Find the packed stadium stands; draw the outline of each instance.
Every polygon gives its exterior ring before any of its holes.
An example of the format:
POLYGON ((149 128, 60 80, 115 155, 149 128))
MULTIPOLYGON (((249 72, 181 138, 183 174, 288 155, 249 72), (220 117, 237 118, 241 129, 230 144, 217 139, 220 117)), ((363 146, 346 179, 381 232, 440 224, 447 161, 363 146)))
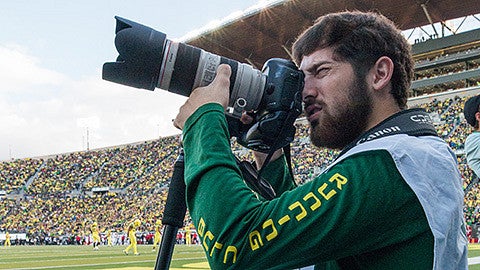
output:
MULTIPOLYGON (((172 136, 154 140, 102 149, 56 155, 48 157, 19 159, 0 162, 0 233, 7 231, 26 234, 31 243, 61 243, 63 238, 70 239, 64 243, 80 243, 72 239, 85 237, 88 222, 97 221, 101 230, 109 229, 119 232, 124 231, 126 224, 137 217, 143 221, 139 231, 153 232, 155 221, 161 218, 166 199, 173 164, 178 154, 179 136, 172 136)), ((468 224, 480 223, 480 190, 477 179, 467 165, 463 151, 464 142, 471 129, 464 119, 462 113, 463 105, 468 97, 480 93, 480 76, 475 76, 465 79, 461 76, 448 81, 434 80, 446 76, 450 76, 478 70, 480 65, 480 48, 473 46, 465 50, 449 54, 439 53, 435 58, 427 57, 417 59, 415 76, 416 80, 409 102, 409 107, 421 107, 426 109, 433 118, 440 136, 447 141, 457 155, 460 170, 463 176, 465 196, 465 217, 468 224)), ((332 161, 338 152, 327 149, 311 149, 308 136, 308 126, 305 120, 299 119, 296 124, 297 132, 292 148, 292 161, 294 168, 295 180, 300 184, 309 181, 332 161)), ((232 141, 232 147, 241 159, 253 160, 251 153, 232 141)), ((186 224, 190 223, 187 216, 186 224)))
MULTIPOLYGON (((156 140, 119 147, 60 155, 43 159, 24 159, 1 162, 1 186, 9 196, 0 200, 0 231, 23 232, 40 243, 47 237, 72 237, 85 234, 85 222, 96 220, 103 229, 109 228, 121 232, 127 222, 137 217, 143 220, 143 229, 151 232, 156 219, 161 217, 168 189, 168 182, 172 172, 172 165, 177 155, 179 136, 173 136, 156 140)), ((480 222, 480 192, 477 181, 473 184, 472 173, 466 164, 462 151, 464 142, 470 128, 461 117, 461 109, 466 98, 457 97, 453 99, 436 100, 420 105, 429 112, 438 116, 438 132, 458 154, 459 168, 464 178, 465 200, 465 213, 468 223, 480 222)), ((309 147, 308 126, 300 121, 297 124, 297 135, 292 147, 292 154, 296 181, 300 184, 308 181, 332 161, 337 152, 326 149, 313 150, 309 147)), ((252 159, 247 150, 237 151, 243 159, 252 159)))

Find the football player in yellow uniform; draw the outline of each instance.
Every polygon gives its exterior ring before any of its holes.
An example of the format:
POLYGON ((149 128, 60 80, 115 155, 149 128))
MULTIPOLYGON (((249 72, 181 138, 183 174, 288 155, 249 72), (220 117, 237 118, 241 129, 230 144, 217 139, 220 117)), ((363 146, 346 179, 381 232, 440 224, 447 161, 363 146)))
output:
POLYGON ((105 233, 106 235, 107 241, 107 245, 109 246, 113 246, 112 241, 112 233, 110 229, 106 229, 105 233))
POLYGON ((4 245, 5 247, 9 247, 11 246, 11 242, 10 238, 11 238, 10 234, 7 230, 5 237, 6 237, 4 245))
POLYGON ((192 226, 189 225, 185 226, 185 243, 186 245, 190 245, 192 244, 191 237, 192 236, 191 233, 192 232, 191 227, 192 226))
POLYGON ((101 242, 99 231, 98 224, 99 223, 95 222, 90 226, 91 234, 92 232, 93 248, 95 250, 99 250, 98 246, 100 245, 100 240, 101 242))
POLYGON ((126 255, 130 254, 128 252, 132 247, 135 255, 139 255, 137 248, 136 229, 141 225, 141 221, 138 219, 137 219, 132 223, 130 223, 127 229, 128 236, 129 238, 130 244, 127 248, 123 250, 124 254, 126 255))
POLYGON ((161 238, 161 231, 162 225, 161 220, 157 220, 155 226, 154 242, 153 243, 152 252, 154 252, 155 251, 157 246, 160 242, 161 238))

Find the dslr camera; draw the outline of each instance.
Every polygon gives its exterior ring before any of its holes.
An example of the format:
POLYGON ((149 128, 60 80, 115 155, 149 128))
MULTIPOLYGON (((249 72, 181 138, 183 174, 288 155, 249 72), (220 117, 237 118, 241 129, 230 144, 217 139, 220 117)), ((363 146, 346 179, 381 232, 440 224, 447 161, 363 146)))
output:
POLYGON ((166 34, 132 21, 116 16, 115 45, 119 55, 115 62, 108 62, 103 65, 102 77, 106 80, 133 87, 151 90, 158 88, 184 96, 189 96, 192 90, 199 87, 208 85, 214 79, 217 67, 221 64, 226 64, 230 65, 232 72, 230 79, 230 98, 226 114, 229 126, 230 134, 236 138, 239 143, 248 148, 265 153, 281 148, 293 141, 295 133, 294 121, 302 112, 301 93, 303 87, 304 75, 291 60, 276 58, 269 59, 260 71, 250 65, 226 58, 186 44, 167 39, 166 34), (254 117, 254 122, 248 126, 241 123, 239 119, 244 112, 250 112, 254 117))

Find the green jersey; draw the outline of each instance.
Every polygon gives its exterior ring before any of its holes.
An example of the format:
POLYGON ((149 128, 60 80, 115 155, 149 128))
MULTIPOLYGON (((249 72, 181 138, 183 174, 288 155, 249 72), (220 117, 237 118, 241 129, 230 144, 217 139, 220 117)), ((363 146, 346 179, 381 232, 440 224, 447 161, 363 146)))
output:
POLYGON ((212 269, 290 269, 314 265, 316 269, 432 269, 434 262, 434 237, 424 210, 415 193, 400 173, 392 156, 387 150, 380 149, 356 153, 343 159, 311 181, 299 187, 294 186, 283 157, 272 162, 266 168, 264 176, 274 188, 278 197, 268 202, 260 198, 245 185, 230 148, 227 125, 222 107, 217 104, 206 104, 198 109, 187 121, 184 128, 185 178, 187 189, 187 203, 212 269))

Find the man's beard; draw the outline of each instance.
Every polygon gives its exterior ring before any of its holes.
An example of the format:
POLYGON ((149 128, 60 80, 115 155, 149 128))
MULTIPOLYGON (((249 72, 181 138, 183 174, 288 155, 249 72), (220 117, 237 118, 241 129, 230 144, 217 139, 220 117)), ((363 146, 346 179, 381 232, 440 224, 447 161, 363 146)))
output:
POLYGON ((335 149, 341 149, 358 137, 365 131, 367 125, 367 121, 370 116, 372 109, 372 100, 367 90, 365 79, 357 75, 356 78, 349 87, 348 101, 344 102, 339 102, 335 108, 323 106, 320 119, 311 122, 310 139, 313 144, 318 147, 325 147, 335 149), (332 109, 335 110, 332 115, 332 109))

